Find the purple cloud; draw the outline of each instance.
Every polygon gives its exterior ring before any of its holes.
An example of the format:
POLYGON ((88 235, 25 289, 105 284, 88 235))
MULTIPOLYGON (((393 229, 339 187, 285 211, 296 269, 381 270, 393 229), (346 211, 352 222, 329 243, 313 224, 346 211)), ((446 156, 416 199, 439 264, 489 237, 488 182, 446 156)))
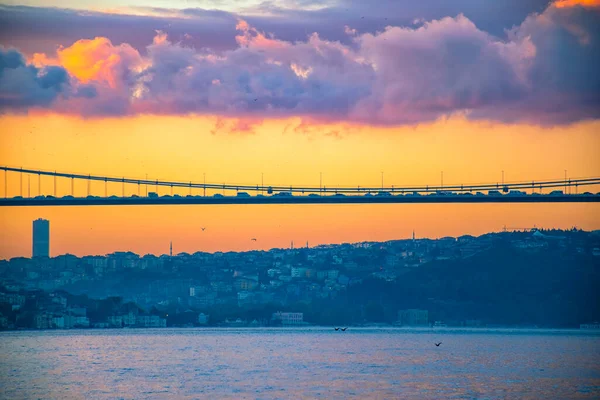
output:
MULTIPOLYGON (((188 43, 189 38, 171 37, 160 30, 143 50, 124 44, 117 45, 105 38, 77 42, 71 47, 59 50, 56 63, 69 70, 71 86, 78 88, 85 82, 87 89, 76 89, 77 98, 47 101, 31 105, 50 106, 61 112, 75 112, 83 115, 176 114, 201 114, 254 119, 297 116, 323 121, 345 121, 369 124, 415 124, 455 114, 464 114, 474 119, 542 124, 567 123, 600 117, 600 94, 599 69, 600 11, 598 7, 558 7, 551 5, 541 13, 531 15, 501 38, 481 29, 465 15, 436 19, 408 26, 388 26, 372 33, 365 33, 351 24, 341 29, 344 40, 329 40, 314 32, 304 40, 284 40, 255 27, 246 20, 235 21, 234 47, 219 50, 199 49, 188 43), (61 57, 85 54, 86 65, 61 63, 61 57)), ((14 108, 9 100, 1 108, 14 108)), ((219 12, 205 18, 222 18, 219 12)))
POLYGON ((49 106, 61 95, 68 96, 70 88, 68 72, 63 68, 56 66, 49 66, 42 68, 37 68, 32 65, 27 65, 22 55, 14 49, 5 49, 0 46, 0 109, 9 108, 18 110, 36 106, 45 107, 49 106))

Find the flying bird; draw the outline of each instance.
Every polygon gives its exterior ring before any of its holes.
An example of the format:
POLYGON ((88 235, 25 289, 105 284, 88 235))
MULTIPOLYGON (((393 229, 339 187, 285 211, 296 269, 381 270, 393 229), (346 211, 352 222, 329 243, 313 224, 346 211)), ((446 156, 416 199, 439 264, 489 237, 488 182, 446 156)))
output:
POLYGON ((349 328, 346 327, 341 329, 343 331, 345 331, 349 328))
POLYGON ((337 331, 341 328, 338 327, 335 327, 334 330, 337 331))
POLYGON ((441 342, 437 343, 433 343, 437 346, 435 347, 438 347, 443 343, 441 342))
POLYGON ((206 227, 201 227, 201 230, 204 231, 205 231, 206 227))
POLYGON ((251 241, 257 241, 257 239, 256 238, 252 238, 251 241))

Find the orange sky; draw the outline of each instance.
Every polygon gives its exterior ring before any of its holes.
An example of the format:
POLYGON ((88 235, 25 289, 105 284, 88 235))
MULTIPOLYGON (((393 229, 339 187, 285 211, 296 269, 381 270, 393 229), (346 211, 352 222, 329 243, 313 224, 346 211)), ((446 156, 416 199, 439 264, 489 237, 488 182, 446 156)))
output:
MULTIPOLYGON (((499 181, 504 169, 506 181, 553 178, 562 178, 566 168, 570 177, 600 176, 600 161, 597 156, 600 121, 551 128, 471 122, 458 118, 415 127, 385 128, 350 126, 311 126, 305 131, 296 119, 257 122, 250 132, 231 129, 237 122, 224 120, 225 127, 213 134, 216 119, 207 117, 137 117, 87 120, 57 115, 2 116, 0 164, 12 166, 104 175, 202 181, 205 172, 208 182, 246 183, 257 184, 263 172, 266 184, 302 184, 318 186, 321 171, 325 185, 380 185, 382 170, 386 184, 438 184, 443 169, 446 184, 499 181)), ((317 244, 405 238, 415 229, 419 237, 439 237, 447 235, 480 234, 508 227, 580 227, 586 229, 600 229, 600 206, 595 204, 488 205, 186 206, 144 207, 0 208, 0 258, 31 255, 31 221, 39 217, 51 220, 51 254, 103 254, 118 250, 160 254, 168 251, 168 242, 173 239, 175 251, 195 251, 242 250, 288 246, 291 242, 317 244), (250 242, 251 237, 259 238, 258 243, 250 242)), ((8 173, 8 196, 20 195, 19 174, 8 173)), ((42 193, 53 194, 53 178, 41 179, 42 193)), ((58 196, 69 194, 71 182, 58 180, 58 196)), ((33 176, 29 186, 31 196, 38 195, 38 180, 33 176)), ((87 184, 76 183, 76 195, 87 196, 87 184)), ((92 185, 92 194, 104 195, 104 184, 92 185)), ((109 186, 109 194, 121 194, 121 185, 109 186)), ((28 184, 25 177, 22 185, 26 197, 28 184)), ((0 175, 1 189, 4 196, 4 175, 0 175)), ((128 188, 127 194, 137 193, 137 188, 128 188)))

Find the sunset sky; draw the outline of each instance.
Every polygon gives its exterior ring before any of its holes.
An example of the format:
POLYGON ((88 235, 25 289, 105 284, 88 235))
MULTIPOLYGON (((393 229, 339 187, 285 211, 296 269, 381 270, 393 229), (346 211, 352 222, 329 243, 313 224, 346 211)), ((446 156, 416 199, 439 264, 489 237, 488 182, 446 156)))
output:
MULTIPOLYGON (((444 184, 498 182, 503 170, 507 181, 558 179, 600 175, 600 0, 514 1, 480 0, 383 1, 329 0, 240 1, 216 0, 46 0, 0 1, 0 165, 89 174, 203 182, 259 184, 263 173, 265 184, 318 185, 321 172, 324 185, 380 185, 382 171, 386 185, 437 184, 444 170, 444 184)), ((600 229, 600 208, 597 204, 547 205, 439 205, 86 207, 0 208, 0 259, 31 255, 31 221, 41 216, 51 220, 51 254, 104 254, 119 250, 159 254, 167 252, 171 240, 176 252, 244 250, 296 245, 408 238, 414 229, 420 237, 486 233, 508 227, 550 227, 600 229)), ((24 195, 53 194, 53 178, 23 178, 24 195)), ((7 173, 8 196, 21 195, 20 174, 7 173)), ((57 195, 70 194, 70 181, 58 181, 57 195)), ((76 182, 76 195, 87 195, 87 185, 76 182)), ((104 195, 104 184, 93 184, 91 194, 104 195)), ((4 197, 5 175, 0 173, 0 190, 4 197)), ((120 195, 121 187, 117 184, 108 191, 120 195)), ((134 186, 127 194, 138 194, 134 186)))

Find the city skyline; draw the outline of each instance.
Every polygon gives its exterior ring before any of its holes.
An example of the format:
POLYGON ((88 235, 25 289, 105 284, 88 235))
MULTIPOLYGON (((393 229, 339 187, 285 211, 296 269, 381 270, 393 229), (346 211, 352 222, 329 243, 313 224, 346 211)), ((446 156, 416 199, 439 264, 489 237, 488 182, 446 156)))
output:
MULTIPOLYGON (((364 239, 364 234, 355 234, 348 237, 349 241, 325 242, 295 241, 304 244, 300 247, 292 245, 296 239, 289 239, 286 243, 286 238, 280 237, 276 242, 258 243, 250 238, 251 246, 229 245, 224 247, 217 241, 217 245, 213 244, 207 247, 200 241, 194 241, 198 236, 191 238, 187 235, 179 237, 181 242, 165 237, 166 242, 161 243, 157 246, 153 243, 151 248, 137 245, 127 248, 129 242, 121 240, 123 245, 112 248, 107 246, 93 252, 99 247, 87 247, 78 245, 60 238, 58 241, 61 251, 55 251, 53 258, 68 255, 74 255, 78 257, 97 256, 105 256, 113 253, 124 252, 140 255, 169 256, 182 254, 207 253, 212 254, 217 253, 259 251, 268 251, 280 249, 289 249, 314 248, 320 246, 332 246, 348 244, 371 243, 419 239, 436 240, 446 237, 458 238, 462 236, 478 236, 506 231, 519 231, 553 229, 582 229, 587 232, 595 230, 574 224, 569 227, 566 221, 573 216, 569 213, 565 216, 565 226, 558 227, 554 226, 550 227, 537 224, 529 226, 517 226, 513 224, 506 224, 494 230, 481 230, 476 232, 457 229, 444 231, 448 234, 438 235, 422 235, 414 229, 403 227, 402 232, 408 232, 401 236, 392 232, 387 236, 377 236, 364 239), (175 251, 172 250, 175 243, 175 251), (91 250, 86 252, 86 248, 91 250)), ((4 249, 0 246, 0 260, 6 260, 17 257, 27 257, 27 254, 18 254, 14 252, 19 250, 25 242, 16 237, 14 243, 19 245, 12 252, 4 253, 4 249), (3 258, 1 254, 6 254, 3 258)), ((219 232, 220 237, 229 235, 232 242, 241 241, 248 242, 247 238, 241 239, 231 235, 231 232, 219 232)), ((51 222, 38 218, 34 222, 41 220, 51 222)))
MULTIPOLYGON (((176 2, 166 6, 160 2, 66 2, 32 1, 0 1, 0 41, 4 71, 0 77, 1 104, 0 165, 89 174, 217 183, 379 186, 383 176, 386 184, 402 185, 439 183, 442 171, 447 184, 600 176, 600 125, 596 95, 599 86, 597 68, 599 5, 597 1, 537 1, 505 7, 477 7, 465 0, 438 8, 406 3, 366 6, 344 0, 327 2, 319 8, 315 2, 283 2, 280 7, 252 2, 176 2)), ((56 252, 103 253, 123 247, 152 253, 172 239, 187 250, 198 246, 210 251, 284 246, 288 241, 322 243, 394 238, 415 229, 430 237, 497 230, 505 225, 600 229, 600 205, 571 205, 444 207, 371 206, 330 208, 318 207, 204 209, 172 207, 158 209, 118 207, 107 210, 41 208, 36 210, 0 208, 0 258, 27 254, 26 234, 29 222, 39 216, 52 220, 56 252), (124 240, 110 231, 118 227, 130 235, 124 240), (211 226, 201 237, 196 226, 211 226)), ((53 188, 52 177, 21 182, 28 196, 53 188)), ((0 175, 0 187, 13 196, 22 192, 17 174, 0 175)), ((104 195, 104 184, 75 182, 75 195, 104 195)), ((58 180, 57 196, 71 194, 71 182, 58 180)), ((108 195, 121 195, 121 184, 108 185, 108 195)), ((126 188, 126 195, 138 194, 136 188, 126 188)), ((159 188, 160 194, 170 194, 169 188, 159 188)))

